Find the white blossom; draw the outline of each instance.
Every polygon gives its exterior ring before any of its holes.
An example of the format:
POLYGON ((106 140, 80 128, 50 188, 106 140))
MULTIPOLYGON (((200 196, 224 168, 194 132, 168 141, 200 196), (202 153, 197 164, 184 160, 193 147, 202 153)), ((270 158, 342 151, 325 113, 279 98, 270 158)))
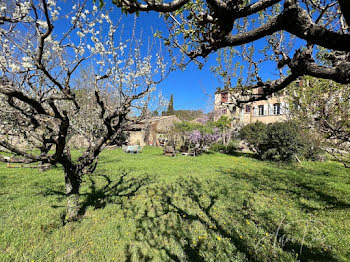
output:
POLYGON ((46 21, 39 20, 35 21, 38 23, 40 27, 45 28, 45 29, 48 28, 48 25, 46 21))
POLYGON ((98 42, 98 39, 94 36, 92 36, 91 39, 94 43, 98 42))
POLYGON ((15 73, 19 71, 20 69, 20 68, 17 64, 11 63, 9 66, 11 70, 11 72, 15 73))
POLYGON ((49 6, 56 6, 56 1, 54 0, 48 0, 47 3, 49 6))
POLYGON ((84 47, 83 49, 82 47, 79 51, 79 53, 81 56, 84 55, 85 51, 84 47))
POLYGON ((32 67, 31 63, 27 62, 22 62, 22 67, 23 67, 28 69, 32 67))
POLYGON ((107 19, 105 20, 109 21, 109 17, 108 14, 103 14, 102 12, 101 17, 103 19, 107 19))
POLYGON ((7 7, 6 7, 5 3, 2 3, 0 6, 0 12, 2 12, 6 11, 7 7))
POLYGON ((4 56, 0 56, 0 64, 6 64, 6 60, 7 61, 5 57, 4 56))
POLYGON ((52 48, 53 51, 57 52, 60 48, 59 49, 58 45, 53 45, 52 48))
POLYGON ((59 18, 58 17, 59 14, 57 10, 53 10, 51 13, 52 20, 55 21, 59 18))
POLYGON ((13 17, 14 19, 18 19, 27 15, 28 15, 30 7, 31 7, 30 1, 25 1, 27 2, 19 3, 16 7, 14 14, 13 12, 13 17))
POLYGON ((31 61, 31 58, 29 57, 23 57, 22 59, 23 63, 22 61, 22 67, 27 68, 28 68, 28 69, 32 67, 32 64, 28 61, 31 61))
POLYGON ((2 49, 4 50, 8 48, 9 46, 7 43, 6 39, 7 40, 6 38, 4 42, 2 45, 2 49))
POLYGON ((96 47, 97 52, 101 52, 105 51, 105 49, 102 43, 98 42, 100 43, 96 43, 95 45, 95 49, 96 47))
POLYGON ((84 37, 86 35, 84 34, 80 31, 78 31, 77 34, 80 38, 84 37))

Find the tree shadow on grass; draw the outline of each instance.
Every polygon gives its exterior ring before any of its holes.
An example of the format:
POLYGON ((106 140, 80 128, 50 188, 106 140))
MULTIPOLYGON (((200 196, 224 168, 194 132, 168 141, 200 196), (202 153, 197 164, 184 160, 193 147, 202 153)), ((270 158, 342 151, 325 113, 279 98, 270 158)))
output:
MULTIPOLYGON (((215 249, 219 248, 214 245, 207 245, 204 240, 197 240, 198 244, 194 244, 191 227, 195 223, 199 223, 205 232, 213 238, 218 235, 232 239, 230 241, 235 244, 237 250, 252 258, 248 247, 244 241, 240 241, 238 235, 227 231, 221 227, 220 223, 213 217, 211 213, 217 197, 208 195, 208 203, 204 204, 199 199, 199 194, 208 193, 200 190, 200 183, 193 179, 189 180, 179 180, 175 183, 170 185, 158 185, 147 191, 148 197, 148 201, 141 212, 140 207, 130 206, 123 207, 131 211, 134 217, 138 217, 136 222, 138 230, 135 235, 136 242, 140 247, 145 245, 150 249, 165 253, 166 257, 161 258, 167 261, 205 261, 205 252, 208 251, 216 258, 215 249), (181 205, 186 202, 192 206, 181 205)), ((130 245, 126 251, 131 262, 132 253, 138 253, 138 257, 146 257, 150 256, 134 244, 132 252, 130 245)), ((228 257, 231 255, 232 247, 231 251, 225 250, 228 257)))
MULTIPOLYGON (((296 172, 290 174, 285 172, 280 172, 269 169, 262 169, 256 173, 250 173, 238 172, 233 169, 223 169, 219 171, 224 175, 228 175, 235 179, 239 179, 248 182, 257 190, 263 190, 267 192, 285 192, 293 198, 297 199, 301 197, 307 200, 311 200, 319 203, 320 208, 325 209, 350 209, 350 198, 346 199, 342 193, 332 189, 332 186, 329 186, 326 181, 322 180, 322 171, 320 176, 315 172, 310 175, 306 174, 304 169, 293 170, 296 172)), ((305 205, 297 200, 302 208, 306 211, 313 211, 319 208, 305 205)))
MULTIPOLYGON (((248 206, 246 199, 240 203, 234 203, 231 211, 229 206, 220 206, 226 211, 222 212, 215 206, 229 196, 225 194, 224 182, 216 185, 199 181, 195 179, 182 179, 171 185, 156 185, 143 208, 130 205, 123 207, 130 210, 133 218, 137 217, 136 223, 138 230, 135 234, 135 243, 125 251, 130 255, 128 261, 132 261, 132 255, 146 258, 155 253, 163 254, 164 261, 285 261, 289 260, 311 261, 333 261, 338 260, 331 251, 324 250, 322 246, 317 246, 303 243, 302 239, 289 237, 286 241, 285 237, 292 234, 286 229, 281 227, 268 217, 260 216, 256 224, 256 232, 262 230, 264 232, 278 229, 275 237, 265 240, 264 245, 269 245, 269 251, 264 246, 264 251, 260 252, 256 241, 248 234, 261 234, 259 233, 247 233, 242 238, 242 232, 247 214, 256 212, 248 206), (234 217, 228 220, 227 215, 234 213, 234 217), (218 186, 222 188, 218 191, 214 191, 218 186), (284 238, 283 244, 277 241, 284 238)), ((228 187, 227 194, 233 193, 228 187)), ((256 218, 258 214, 250 214, 256 218)))
MULTIPOLYGON (((80 205, 79 216, 82 217, 85 215, 87 208, 92 207, 96 210, 105 208, 109 204, 122 204, 121 198, 128 198, 135 196, 142 187, 147 185, 151 180, 150 176, 146 174, 143 175, 133 176, 131 171, 124 170, 120 170, 120 175, 116 179, 113 177, 100 170, 101 171, 96 171, 92 174, 85 176, 82 185, 80 196, 80 205), (87 189, 82 189, 87 186, 87 189)), ((65 202, 66 196, 64 186, 56 186, 56 188, 51 188, 47 187, 39 193, 44 196, 50 196, 54 195, 58 197, 58 202, 65 202)), ((64 208, 66 205, 52 205, 51 208, 64 208)), ((65 224, 65 212, 61 216, 62 223, 65 224)))
MULTIPOLYGON (((231 176, 232 178, 241 180, 253 186, 253 193, 263 192, 264 195, 269 194, 273 194, 281 192, 287 194, 293 203, 297 203, 300 207, 299 211, 304 214, 321 209, 323 210, 346 209, 350 209, 350 198, 341 191, 335 190, 332 185, 327 184, 327 180, 323 180, 322 176, 325 176, 323 171, 307 174, 303 168, 299 168, 293 173, 287 173, 275 171, 268 169, 263 169, 254 174, 238 172, 234 170, 222 170, 222 174, 231 176)), ((279 226, 281 225, 275 223, 273 219, 265 214, 259 218, 267 223, 266 231, 270 231, 279 228, 276 234, 276 239, 282 239, 282 249, 285 251, 298 253, 298 260, 303 261, 315 261, 314 258, 318 261, 337 261, 339 257, 335 257, 333 253, 328 249, 324 250, 325 246, 317 246, 303 245, 303 241, 298 241, 292 237, 286 237, 292 234, 279 226)), ((306 228, 312 223, 316 224, 321 222, 306 219, 298 222, 306 224, 306 228)), ((318 235, 315 238, 324 241, 323 237, 318 235)), ((320 225, 314 225, 316 228, 320 225)), ((294 226, 301 226, 295 224, 294 226)))
POLYGON ((233 151, 235 152, 229 153, 224 153, 224 154, 237 157, 244 157, 254 159, 260 160, 258 156, 256 154, 247 152, 233 151))
POLYGON ((146 174, 146 175, 134 177, 131 175, 131 171, 121 170, 121 175, 117 180, 113 180, 107 175, 103 173, 94 174, 87 176, 87 181, 89 184, 89 190, 85 193, 83 193, 80 195, 86 198, 81 202, 81 207, 79 213, 80 215, 84 215, 87 208, 92 207, 95 209, 99 209, 103 208, 108 204, 112 203, 119 204, 121 203, 120 199, 124 197, 128 198, 135 196, 141 188, 147 185, 151 181, 150 177, 146 174), (102 178, 104 181, 104 185, 98 185, 96 182, 96 178, 102 178))

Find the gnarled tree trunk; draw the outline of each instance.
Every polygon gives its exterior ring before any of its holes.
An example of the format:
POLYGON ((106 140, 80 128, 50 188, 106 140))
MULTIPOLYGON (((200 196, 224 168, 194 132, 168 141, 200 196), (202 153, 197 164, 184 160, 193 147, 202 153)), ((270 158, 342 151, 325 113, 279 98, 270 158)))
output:
POLYGON ((78 172, 72 167, 68 168, 65 168, 65 182, 67 201, 67 209, 66 218, 67 222, 69 222, 74 221, 78 219, 79 209, 80 209, 79 200, 80 195, 79 194, 81 179, 78 172))

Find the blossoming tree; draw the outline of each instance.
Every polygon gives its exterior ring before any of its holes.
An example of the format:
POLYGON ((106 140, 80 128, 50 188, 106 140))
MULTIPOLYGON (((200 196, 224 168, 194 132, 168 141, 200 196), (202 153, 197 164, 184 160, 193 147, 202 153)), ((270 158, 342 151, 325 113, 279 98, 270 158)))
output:
POLYGON ((308 130, 312 130, 320 142, 321 147, 347 168, 350 168, 350 85, 342 85, 338 84, 333 81, 308 77, 304 77, 300 82, 290 86, 288 91, 291 108, 290 109, 291 116, 299 122, 300 126, 308 130), (299 88, 300 85, 305 88, 299 88))
POLYGON ((78 219, 79 203, 79 192, 83 175, 94 171, 98 157, 102 150, 120 136, 122 132, 141 117, 130 117, 130 111, 146 108, 157 83, 164 79, 166 67, 160 54, 151 55, 153 51, 147 50, 147 56, 143 56, 141 41, 136 39, 134 30, 127 48, 126 41, 122 41, 123 37, 117 37, 120 20, 114 23, 110 18, 110 11, 101 10, 94 6, 89 9, 87 1, 75 5, 69 10, 64 10, 52 0, 18 2, 12 6, 10 0, 0 5, 0 92, 1 106, 0 110, 1 122, 0 146, 13 153, 13 157, 0 156, 2 161, 17 163, 27 163, 40 162, 44 164, 59 164, 63 165, 67 200, 67 221, 78 219), (72 133, 82 135, 88 139, 89 145, 76 160, 72 159, 68 139, 72 133), (93 68, 89 76, 77 81, 78 77, 86 66, 93 68), (26 142, 26 146, 21 147, 12 137, 18 137, 26 142), (83 93, 81 84, 85 84, 83 93))

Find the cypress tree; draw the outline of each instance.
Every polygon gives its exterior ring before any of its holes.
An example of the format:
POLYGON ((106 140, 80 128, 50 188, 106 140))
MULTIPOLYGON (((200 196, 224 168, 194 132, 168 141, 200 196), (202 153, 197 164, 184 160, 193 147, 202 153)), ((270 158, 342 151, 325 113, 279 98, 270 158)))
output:
POLYGON ((166 113, 167 116, 172 115, 174 115, 175 111, 174 113, 173 102, 173 94, 171 94, 171 96, 168 106, 166 113))

